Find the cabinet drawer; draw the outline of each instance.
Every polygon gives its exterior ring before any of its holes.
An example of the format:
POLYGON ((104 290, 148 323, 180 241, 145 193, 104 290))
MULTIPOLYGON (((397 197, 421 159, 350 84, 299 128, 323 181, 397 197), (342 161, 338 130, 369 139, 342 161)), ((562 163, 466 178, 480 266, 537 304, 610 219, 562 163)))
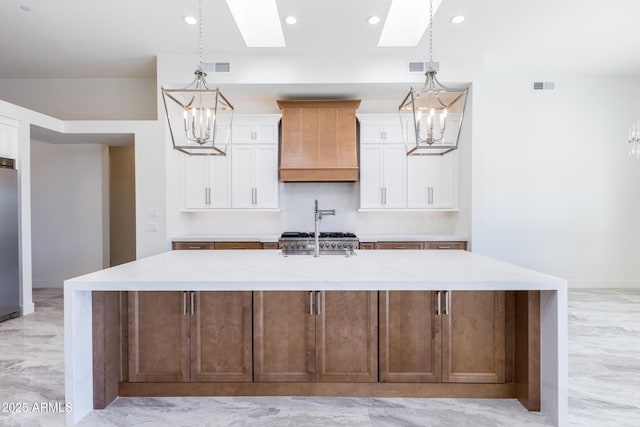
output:
POLYGON ((263 249, 262 242, 215 242, 215 250, 245 250, 249 249, 253 250, 258 249, 263 249))
POLYGON ((446 242, 442 241, 440 242, 425 242, 425 249, 436 250, 467 250, 467 241, 452 241, 446 242))
POLYGON ((376 248, 376 243, 374 242, 360 242, 359 245, 359 249, 362 250, 375 250, 376 248))
POLYGON ((173 250, 214 250, 214 242, 173 242, 172 246, 173 250))
POLYGON ((279 248, 279 244, 276 242, 266 242, 262 243, 262 249, 269 250, 278 250, 279 248))
POLYGON ((378 242, 376 245, 376 249, 385 250, 401 249, 410 250, 420 250, 424 248, 422 242, 414 242, 416 241, 408 242, 398 241, 396 242, 378 242))

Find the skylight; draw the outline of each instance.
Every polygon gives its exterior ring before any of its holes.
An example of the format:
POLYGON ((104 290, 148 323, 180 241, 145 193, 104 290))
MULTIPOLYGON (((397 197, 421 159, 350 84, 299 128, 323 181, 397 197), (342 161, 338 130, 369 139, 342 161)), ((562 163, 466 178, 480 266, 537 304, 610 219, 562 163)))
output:
POLYGON ((285 42, 280 19, 276 3, 276 0, 225 0, 234 18, 240 32, 245 42, 248 47, 285 47, 285 42))
MULTIPOLYGON (((388 15, 385 22, 378 44, 379 47, 417 46, 429 23, 429 2, 426 0, 392 0, 388 15)), ((434 16, 441 3, 442 0, 433 0, 433 12, 434 16)))

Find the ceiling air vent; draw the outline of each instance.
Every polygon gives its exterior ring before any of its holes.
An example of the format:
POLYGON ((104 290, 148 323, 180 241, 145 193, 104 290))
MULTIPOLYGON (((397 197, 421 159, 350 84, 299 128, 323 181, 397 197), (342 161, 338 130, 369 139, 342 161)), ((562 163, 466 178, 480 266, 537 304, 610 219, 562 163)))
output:
POLYGON ((547 82, 539 81, 534 81, 532 84, 532 88, 534 92, 541 91, 551 91, 555 90, 555 83, 551 81, 545 81, 547 82))
POLYGON ((414 61, 410 61, 409 64, 409 72, 417 72, 424 73, 426 69, 426 63, 424 62, 414 61))
POLYGON ((202 67, 203 71, 207 72, 222 73, 229 73, 230 71, 230 63, 228 62, 203 62, 202 67))

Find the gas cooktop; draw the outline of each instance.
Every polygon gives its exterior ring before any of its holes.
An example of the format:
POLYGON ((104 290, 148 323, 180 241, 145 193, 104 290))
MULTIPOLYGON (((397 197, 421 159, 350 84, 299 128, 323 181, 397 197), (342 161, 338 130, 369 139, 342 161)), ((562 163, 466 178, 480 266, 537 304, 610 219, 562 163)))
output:
MULTIPOLYGON (((333 254, 354 255, 359 246, 359 240, 355 234, 350 232, 320 232, 318 238, 319 248, 320 254, 333 254)), ((299 255, 310 255, 314 254, 315 236, 313 232, 283 232, 279 241, 279 247, 282 251, 283 256, 292 254, 299 255)))

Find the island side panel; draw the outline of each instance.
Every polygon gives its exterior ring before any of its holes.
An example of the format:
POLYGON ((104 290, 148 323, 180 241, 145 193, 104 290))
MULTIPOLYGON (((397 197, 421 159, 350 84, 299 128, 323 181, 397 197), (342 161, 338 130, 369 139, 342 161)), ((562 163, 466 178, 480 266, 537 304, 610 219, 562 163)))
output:
POLYGON ((120 359, 120 309, 119 292, 103 292, 97 291, 92 293, 93 321, 92 329, 93 339, 93 370, 94 386, 93 405, 94 409, 103 409, 111 403, 118 395, 118 384, 121 372, 120 359))
POLYGON ((541 338, 540 365, 541 387, 541 412, 553 423, 558 426, 566 426, 568 422, 567 418, 568 412, 568 358, 567 353, 568 349, 567 302, 566 281, 564 286, 560 286, 558 290, 542 290, 540 298, 540 326, 541 338))
POLYGON ((521 404, 530 411, 540 411, 540 291, 518 291, 516 295, 516 313, 515 325, 516 329, 515 342, 515 380, 517 384, 517 397, 521 404))
POLYGON ((72 410, 66 413, 65 417, 67 425, 74 425, 93 410, 93 405, 92 320, 92 294, 90 290, 72 290, 65 286, 64 299, 64 336, 65 358, 65 401, 72 405, 72 410))

